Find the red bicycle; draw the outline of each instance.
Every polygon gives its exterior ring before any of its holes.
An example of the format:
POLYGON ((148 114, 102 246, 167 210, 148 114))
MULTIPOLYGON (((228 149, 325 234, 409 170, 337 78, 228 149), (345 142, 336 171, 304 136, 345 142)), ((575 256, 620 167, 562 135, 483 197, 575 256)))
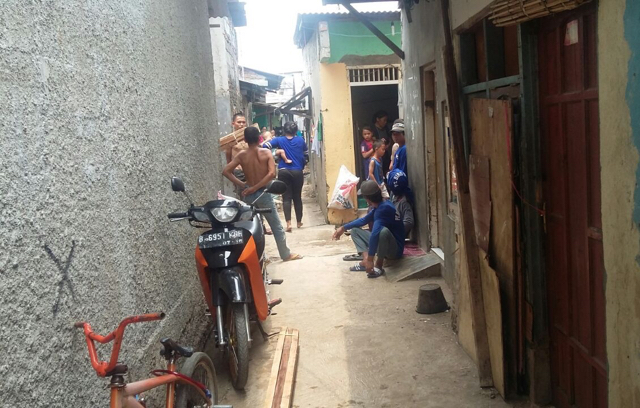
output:
POLYGON ((117 329, 105 336, 93 332, 91 326, 85 322, 77 322, 74 327, 83 329, 89 352, 91 363, 98 376, 111 378, 110 385, 110 408, 145 408, 146 404, 141 394, 154 388, 166 385, 166 408, 212 408, 217 401, 217 384, 214 365, 208 355, 202 352, 194 352, 192 348, 182 347, 169 338, 162 339, 161 343, 163 347, 160 353, 167 360, 167 369, 151 371, 155 377, 127 384, 124 378, 129 369, 126 365, 118 363, 118 358, 126 326, 132 323, 160 320, 165 317, 164 312, 126 317, 119 325, 117 329), (113 347, 109 361, 99 361, 94 341, 104 344, 114 341, 113 347), (176 371, 176 360, 181 357, 187 358, 180 373, 176 371))

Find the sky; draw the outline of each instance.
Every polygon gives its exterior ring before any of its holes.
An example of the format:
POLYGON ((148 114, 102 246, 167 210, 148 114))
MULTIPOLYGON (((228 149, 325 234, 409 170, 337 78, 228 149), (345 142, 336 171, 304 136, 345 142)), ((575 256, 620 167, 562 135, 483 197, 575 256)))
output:
MULTIPOLYGON (((293 38, 298 13, 331 11, 346 11, 343 7, 335 5, 327 6, 322 6, 322 0, 244 0, 248 26, 236 28, 237 33, 240 65, 272 73, 281 73, 299 71, 303 71, 303 66, 301 50, 294 45, 293 38)), ((363 11, 377 11, 396 10, 398 1, 387 1, 360 5, 356 4, 356 9, 363 11)))

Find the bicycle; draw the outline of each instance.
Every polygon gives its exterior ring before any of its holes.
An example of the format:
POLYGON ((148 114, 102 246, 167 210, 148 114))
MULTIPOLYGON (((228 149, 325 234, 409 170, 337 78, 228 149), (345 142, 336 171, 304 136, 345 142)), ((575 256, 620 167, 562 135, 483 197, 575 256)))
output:
POLYGON ((78 322, 73 326, 83 329, 89 352, 91 364, 99 377, 110 377, 110 408, 146 408, 146 404, 141 396, 142 393, 161 386, 166 385, 166 408, 223 408, 223 406, 214 405, 217 401, 218 393, 215 369, 211 360, 204 352, 194 352, 192 348, 182 347, 169 338, 161 339, 162 348, 160 354, 167 360, 167 370, 158 369, 151 372, 155 377, 127 384, 124 378, 129 369, 126 365, 118 363, 118 358, 126 326, 133 323, 160 320, 165 317, 164 312, 126 317, 114 331, 104 337, 94 332, 89 324, 85 322, 78 322), (94 341, 104 344, 114 341, 109 362, 99 360, 94 341), (176 371, 176 362, 179 357, 187 358, 180 373, 176 371))

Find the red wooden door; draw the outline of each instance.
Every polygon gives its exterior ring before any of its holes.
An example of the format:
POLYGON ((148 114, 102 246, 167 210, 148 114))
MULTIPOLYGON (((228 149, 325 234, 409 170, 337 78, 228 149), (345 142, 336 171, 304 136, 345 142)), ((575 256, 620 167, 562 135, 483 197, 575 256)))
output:
POLYGON ((587 408, 607 406, 607 381, 605 339, 604 269, 601 222, 598 97, 596 38, 596 7, 589 5, 541 21, 539 36, 539 86, 544 181, 546 206, 547 258, 547 276, 550 324, 552 380, 554 403, 558 408, 571 407, 587 408))

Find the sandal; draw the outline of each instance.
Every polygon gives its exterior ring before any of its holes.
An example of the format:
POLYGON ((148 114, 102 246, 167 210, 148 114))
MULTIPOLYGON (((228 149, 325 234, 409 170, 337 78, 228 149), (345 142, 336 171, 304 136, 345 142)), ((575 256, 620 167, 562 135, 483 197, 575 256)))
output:
POLYGON ((343 260, 349 262, 357 261, 361 261, 363 260, 363 256, 360 254, 351 254, 343 257, 343 260))
POLYGON ((366 267, 362 265, 359 263, 357 263, 357 264, 349 268, 349 271, 354 272, 362 272, 366 271, 366 267))
POLYGON ((289 258, 283 261, 286 262, 303 259, 303 256, 299 254, 291 254, 289 258))
POLYGON ((381 276, 385 273, 384 269, 380 269, 374 268, 373 272, 369 273, 367 273, 367 278, 371 278, 372 279, 377 278, 381 276))

